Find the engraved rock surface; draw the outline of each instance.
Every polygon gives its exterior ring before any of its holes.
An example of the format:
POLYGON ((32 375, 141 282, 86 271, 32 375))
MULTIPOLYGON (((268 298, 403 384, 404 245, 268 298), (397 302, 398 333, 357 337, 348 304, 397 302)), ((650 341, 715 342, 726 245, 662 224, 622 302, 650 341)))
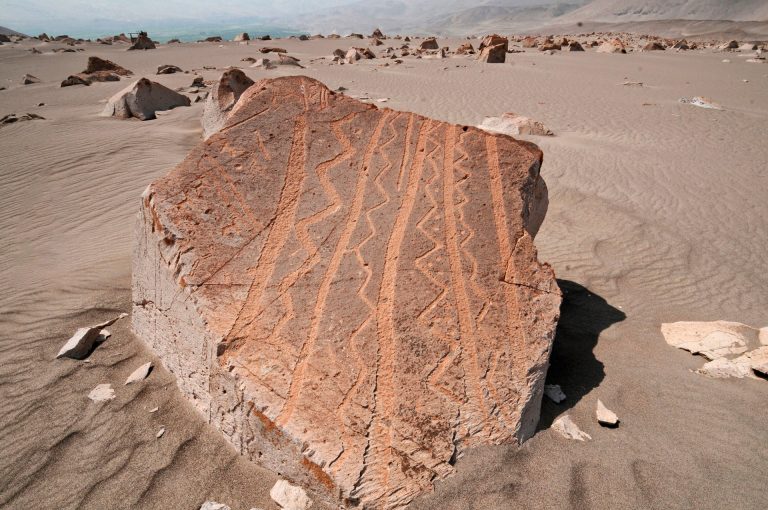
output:
POLYGON ((176 375, 179 387, 242 454, 326 499, 369 508, 400 508, 454 470, 454 461, 470 446, 523 442, 535 432, 561 297, 551 267, 538 261, 532 233, 538 229, 547 192, 539 172, 543 155, 535 145, 509 137, 369 105, 333 92, 316 80, 297 76, 259 81, 242 93, 223 126, 171 172, 148 187, 141 199, 133 266, 133 330, 155 350, 167 368, 176 375))

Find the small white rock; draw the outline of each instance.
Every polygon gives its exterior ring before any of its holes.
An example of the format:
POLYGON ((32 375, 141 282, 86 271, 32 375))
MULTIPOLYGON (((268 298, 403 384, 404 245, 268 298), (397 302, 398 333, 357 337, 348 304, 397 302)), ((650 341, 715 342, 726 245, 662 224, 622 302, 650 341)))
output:
POLYGON ((588 439, 592 439, 590 435, 580 429, 571 419, 569 415, 563 415, 552 423, 552 428, 566 438, 581 441, 588 439))
POLYGON ((313 503, 302 487, 292 485, 285 480, 278 480, 270 491, 270 496, 279 506, 285 510, 306 510, 310 508, 313 503))
POLYGON ((103 329, 128 315, 122 312, 117 318, 89 327, 79 328, 71 338, 65 343, 57 354, 56 358, 67 357, 74 359, 82 359, 88 356, 93 347, 94 343, 100 338, 105 341, 112 333, 103 329))
POLYGON ((152 367, 152 362, 147 362, 139 367, 132 373, 130 374, 125 383, 126 385, 143 380, 147 377, 152 367))
POLYGON ((157 439, 161 438, 164 434, 166 430, 165 427, 161 427, 157 433, 156 436, 157 439))
POLYGON ((614 412, 610 410, 598 399, 597 404, 596 415, 598 423, 603 426, 614 427, 618 426, 619 420, 617 416, 614 412))
POLYGON ((231 510, 228 505, 212 501, 205 501, 199 510, 231 510))
POLYGON ((112 388, 110 384, 99 384, 89 393, 88 398, 95 402, 102 402, 111 400, 115 398, 115 392, 112 388))
POLYGON ((158 411, 159 409, 159 407, 154 407, 153 409, 149 410, 149 413, 154 413, 158 411))
POLYGON ((545 385, 544 390, 545 396, 554 402, 558 404, 563 401, 567 398, 565 394, 559 385, 554 384, 552 385, 545 385))

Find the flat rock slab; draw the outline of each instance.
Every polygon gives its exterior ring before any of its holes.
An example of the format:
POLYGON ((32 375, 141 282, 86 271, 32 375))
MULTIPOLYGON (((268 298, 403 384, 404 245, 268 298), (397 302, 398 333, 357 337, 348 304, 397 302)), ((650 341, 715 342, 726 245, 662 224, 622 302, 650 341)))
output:
POLYGON ((768 328, 757 329, 738 322, 714 321, 712 322, 686 322, 666 323, 661 325, 661 330, 666 342, 671 345, 703 356, 710 361, 695 372, 714 378, 750 378, 765 377, 768 370, 768 328))
POLYGON ((399 508, 454 471, 453 464, 464 449, 477 445, 516 443, 533 435, 538 420, 549 353, 562 300, 551 267, 538 261, 533 239, 546 211, 546 187, 539 173, 542 155, 535 145, 503 136, 378 107, 335 93, 316 80, 298 76, 259 81, 243 92, 220 130, 195 148, 179 166, 147 188, 141 199, 133 271, 134 331, 154 348, 183 391, 244 455, 327 499, 374 508, 399 508))

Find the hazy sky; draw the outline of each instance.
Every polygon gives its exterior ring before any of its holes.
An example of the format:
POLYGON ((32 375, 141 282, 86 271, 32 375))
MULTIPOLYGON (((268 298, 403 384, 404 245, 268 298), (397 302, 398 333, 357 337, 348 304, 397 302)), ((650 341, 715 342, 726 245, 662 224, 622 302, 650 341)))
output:
MULTIPOLYGON (((0 25, 24 32, 77 30, 94 31, 125 25, 125 30, 149 26, 160 26, 184 21, 206 23, 215 23, 245 19, 252 21, 257 18, 266 22, 290 23, 291 18, 296 18, 311 12, 352 3, 364 3, 359 0, 0 0, 0 25)), ((507 5, 523 5, 553 3, 559 0, 368 0, 369 6, 378 10, 384 8, 403 15, 414 9, 422 11, 426 9, 445 12, 484 4, 507 5)))

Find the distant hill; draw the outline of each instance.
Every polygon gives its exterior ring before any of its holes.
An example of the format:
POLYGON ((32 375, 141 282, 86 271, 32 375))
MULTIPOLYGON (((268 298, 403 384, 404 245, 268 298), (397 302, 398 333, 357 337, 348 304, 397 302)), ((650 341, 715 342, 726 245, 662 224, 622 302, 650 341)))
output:
POLYGON ((560 22, 583 21, 616 22, 662 20, 721 20, 744 21, 768 21, 768 1, 763 0, 593 0, 592 1, 560 18, 560 22))
POLYGON ((18 36, 29 37, 25 34, 23 34, 2 26, 0 26, 0 34, 8 36, 18 36))

